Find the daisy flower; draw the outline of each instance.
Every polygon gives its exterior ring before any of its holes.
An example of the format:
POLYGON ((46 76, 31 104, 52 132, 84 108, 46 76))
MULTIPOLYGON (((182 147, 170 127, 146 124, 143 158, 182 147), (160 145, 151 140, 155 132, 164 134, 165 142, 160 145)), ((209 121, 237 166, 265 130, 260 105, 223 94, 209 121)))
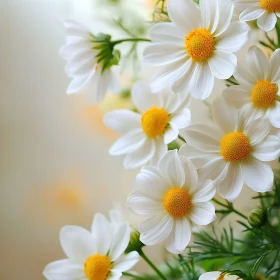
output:
POLYGON ((144 60, 150 64, 163 67, 154 76, 151 83, 153 91, 158 91, 171 85, 174 92, 190 92, 193 97, 197 99, 205 99, 211 94, 214 84, 214 77, 221 79, 227 79, 234 73, 237 63, 237 58, 233 53, 239 50, 247 40, 249 28, 246 23, 238 22, 231 22, 233 11, 233 5, 230 0, 201 0, 199 8, 192 0, 169 0, 167 4, 168 13, 172 23, 159 23, 152 27, 150 34, 152 40, 152 44, 148 46, 144 52, 144 60))
POLYGON ((126 249, 128 245, 130 237, 130 231, 129 226, 125 223, 120 223, 118 227, 114 227, 102 214, 96 214, 90 231, 77 226, 66 226, 61 229, 60 234, 60 241, 64 252, 68 258, 50 263, 44 268, 43 275, 49 280, 62 280, 60 279, 75 280, 77 279, 82 280, 117 280, 122 276, 122 272, 127 271, 133 267, 138 262, 139 258, 138 253, 134 251, 126 255, 122 255, 126 249))
POLYGON ((275 26, 277 22, 277 17, 280 17, 280 1, 278 0, 233 0, 236 8, 241 11, 242 11, 240 15, 240 20, 244 21, 248 21, 257 20, 257 26, 267 32, 272 30, 275 26))
POLYGON ((139 225, 140 241, 147 245, 154 245, 164 241, 167 250, 172 253, 177 254, 181 253, 186 247, 190 241, 192 229, 192 223, 199 225, 207 225, 215 219, 215 209, 213 205, 210 201, 215 194, 215 187, 212 181, 209 180, 201 182, 198 178, 196 169, 190 160, 185 158, 180 159, 176 149, 166 153, 159 162, 157 167, 151 166, 145 166, 137 176, 135 186, 136 190, 131 193, 128 198, 127 205, 130 210, 136 214, 146 217, 148 219, 139 225))
POLYGON ((256 117, 268 117, 272 125, 277 128, 280 128, 280 53, 280 49, 277 49, 272 55, 269 61, 268 60, 263 52, 258 47, 254 46, 249 49, 247 56, 247 65, 249 72, 242 69, 238 70, 234 75, 240 85, 232 86, 225 90, 224 97, 237 107, 247 106, 251 108, 256 117))
POLYGON ((187 142, 180 150, 180 155, 190 157, 199 170, 199 174, 204 178, 212 179, 219 184, 217 188, 219 194, 231 202, 239 196, 244 183, 250 188, 257 192, 263 192, 272 190, 274 174, 269 164, 265 162, 277 159, 280 155, 280 139, 274 135, 269 135, 270 129, 270 125, 267 119, 252 119, 252 112, 245 107, 238 111, 222 98, 218 98, 213 103, 212 108, 212 112, 216 127, 212 127, 204 124, 194 124, 185 129, 182 133, 187 142))
POLYGON ((204 274, 200 276, 198 280, 242 280, 242 279, 235 275, 231 275, 222 273, 218 271, 214 271, 216 272, 210 272, 204 273, 204 274))
POLYGON ((181 94, 177 95, 167 90, 163 91, 156 95, 152 93, 149 84, 143 81, 137 81, 132 88, 132 99, 139 113, 134 112, 127 110, 119 110, 113 111, 105 115, 104 122, 109 128, 125 135, 116 141, 108 152, 112 155, 125 155, 124 164, 124 168, 129 169, 137 168, 149 163, 155 164, 167 151, 167 145, 177 138, 179 134, 179 129, 187 127, 190 123, 191 116, 190 111, 187 107, 189 104, 189 98, 185 95, 181 94))
POLYGON ((103 71, 103 66, 102 62, 98 62, 97 56, 99 52, 99 49, 94 49, 98 43, 93 42, 94 36, 82 25, 72 20, 68 20, 63 22, 67 34, 66 43, 60 50, 61 57, 68 61, 65 70, 68 76, 72 78, 72 80, 67 90, 67 94, 71 94, 76 93, 83 89, 86 85, 89 88, 96 102, 101 102, 107 92, 116 93, 119 91, 119 82, 116 76, 110 68, 103 71))

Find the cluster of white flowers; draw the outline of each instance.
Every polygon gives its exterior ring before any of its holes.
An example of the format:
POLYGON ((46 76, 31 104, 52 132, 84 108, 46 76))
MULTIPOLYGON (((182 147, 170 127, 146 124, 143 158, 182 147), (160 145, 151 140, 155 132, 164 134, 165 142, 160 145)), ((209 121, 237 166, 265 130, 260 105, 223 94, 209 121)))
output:
MULTIPOLYGON (((128 197, 127 206, 133 212, 147 219, 139 225, 140 241, 146 245, 153 245, 163 242, 168 251, 175 254, 181 253, 190 242, 193 225, 209 225, 215 218, 215 206, 210 202, 217 190, 220 196, 232 202, 240 195, 244 184, 256 192, 265 192, 272 189, 274 175, 269 162, 280 157, 280 138, 272 132, 280 128, 280 48, 273 52, 269 60, 257 46, 250 47, 247 54, 247 70, 240 68, 235 53, 247 42, 250 29, 246 22, 257 19, 258 26, 266 31, 273 29, 280 14, 280 1, 266 0, 200 0, 198 5, 192 0, 169 0, 167 6, 170 22, 158 23, 151 28, 150 35, 152 41, 144 51, 144 61, 160 68, 152 78, 150 83, 140 80, 133 85, 131 94, 136 110, 119 110, 107 113, 104 118, 105 125, 123 135, 114 143, 109 152, 112 155, 125 155, 123 166, 127 169, 142 168, 136 179, 135 189, 128 197), (215 78, 224 80, 234 76, 239 85, 230 86, 212 102, 212 125, 200 124, 191 119, 190 103, 192 98, 203 100, 209 97, 213 91, 215 78), (187 142, 178 150, 168 151, 168 145, 175 140, 180 143, 187 142), (234 6, 242 10, 239 21, 232 21, 234 6)), ((77 227, 65 227, 61 232, 61 244, 69 259, 49 264, 43 274, 50 280, 67 279, 116 280, 121 277, 121 272, 130 269, 138 260, 138 254, 134 252, 120 258, 129 243, 129 227, 121 222, 114 226, 101 215, 96 215, 91 233, 77 227)), ((118 82, 110 67, 105 67, 99 59, 97 41, 78 23, 67 21, 65 25, 67 32, 67 43, 61 50, 62 56, 67 59, 66 73, 73 78, 67 93, 75 93, 88 83, 93 84, 92 92, 98 102, 102 100, 106 91, 118 91, 118 82)), ((200 280, 230 280, 241 279, 236 276, 218 272, 210 272, 200 276, 200 280)))

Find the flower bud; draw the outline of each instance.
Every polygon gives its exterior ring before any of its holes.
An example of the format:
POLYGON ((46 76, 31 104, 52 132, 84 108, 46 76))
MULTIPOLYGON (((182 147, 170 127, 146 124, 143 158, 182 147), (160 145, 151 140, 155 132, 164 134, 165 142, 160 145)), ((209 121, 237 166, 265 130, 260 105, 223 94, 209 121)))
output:
POLYGON ((259 227, 263 225, 265 223, 266 219, 266 214, 264 210, 259 208, 260 209, 255 209, 251 211, 248 215, 248 220, 249 224, 253 227, 259 227))
POLYGON ((143 246, 145 246, 140 240, 140 233, 136 230, 132 230, 131 234, 130 235, 130 240, 127 248, 125 252, 125 253, 129 253, 130 252, 135 251, 139 252, 143 246))

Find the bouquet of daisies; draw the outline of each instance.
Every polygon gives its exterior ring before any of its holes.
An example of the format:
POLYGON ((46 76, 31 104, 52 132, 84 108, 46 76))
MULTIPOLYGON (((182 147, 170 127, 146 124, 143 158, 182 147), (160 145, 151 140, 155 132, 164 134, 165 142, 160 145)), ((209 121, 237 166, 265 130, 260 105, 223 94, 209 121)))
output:
MULTIPOLYGON (((280 158, 280 0, 158 0, 155 6, 148 38, 140 37, 129 29, 127 38, 115 40, 109 34, 92 34, 82 25, 72 20, 64 21, 67 36, 66 43, 61 49, 60 55, 67 60, 66 72, 72 79, 67 90, 68 94, 76 93, 87 86, 96 102, 101 102, 107 92, 121 92, 119 80, 113 68, 122 62, 122 51, 117 47, 123 43, 132 44, 131 54, 138 44, 144 44, 143 62, 155 67, 156 71, 150 80, 138 80, 130 87, 129 94, 135 108, 110 111, 104 117, 104 124, 121 135, 108 152, 114 156, 123 156, 124 169, 139 169, 133 191, 128 195, 126 207, 144 220, 137 228, 133 228, 116 210, 112 210, 108 218, 101 214, 95 214, 90 231, 77 226, 65 226, 60 233, 60 243, 67 258, 47 264, 43 274, 48 280, 117 280, 121 278, 140 280, 148 279, 223 280, 245 280, 280 279, 280 179, 276 169, 280 167, 276 160, 280 158), (249 205, 255 198, 259 206, 248 214, 240 212, 234 202, 242 193, 244 184, 257 193, 255 197, 246 199, 249 205), (145 247, 161 243, 172 255, 159 267, 144 253, 145 247), (197 122, 190 109, 191 101, 204 102, 208 97, 211 114, 202 124, 197 122), (265 35, 263 41, 257 40, 247 50, 245 67, 241 67, 235 53, 245 46, 254 27, 265 35), (215 219, 221 220, 233 212, 242 231, 238 232, 228 224, 225 228, 219 223, 209 226, 215 219), (132 269, 141 257, 155 272, 141 274, 132 269), (211 99, 216 79, 224 80, 227 87, 216 99, 211 99), (276 168, 272 169, 271 161, 276 161, 276 168)), ((111 1, 115 6, 119 1, 111 1)))

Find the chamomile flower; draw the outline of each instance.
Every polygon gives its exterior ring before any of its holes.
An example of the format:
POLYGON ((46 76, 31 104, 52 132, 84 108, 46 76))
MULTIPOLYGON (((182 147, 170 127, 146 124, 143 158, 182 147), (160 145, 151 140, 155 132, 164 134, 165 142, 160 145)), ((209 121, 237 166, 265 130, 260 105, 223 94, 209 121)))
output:
POLYGON ((98 56, 100 49, 95 49, 99 43, 94 42, 94 36, 82 25, 72 20, 68 20, 63 22, 67 34, 66 43, 60 50, 61 57, 68 61, 65 70, 68 76, 73 79, 67 89, 67 94, 72 94, 81 91, 84 87, 88 87, 93 96, 94 101, 101 102, 107 92, 116 93, 119 91, 119 82, 116 76, 110 67, 103 71, 103 63, 98 61, 98 56))
POLYGON ((249 0, 251 1, 245 0, 233 0, 237 9, 241 11, 240 20, 244 21, 248 21, 257 20, 257 25, 262 29, 267 32, 272 30, 275 26, 277 21, 277 17, 280 17, 280 0, 249 0))
POLYGON ((235 275, 231 275, 226 273, 222 273, 218 271, 214 271, 216 272, 210 272, 204 273, 204 274, 200 276, 198 280, 242 280, 242 279, 235 275))
POLYGON ((120 155, 125 155, 124 166, 127 170, 140 167, 148 163, 156 163, 164 154, 167 150, 167 145, 177 138, 180 130, 190 124, 190 111, 187 107, 189 104, 189 98, 181 93, 177 95, 168 90, 163 91, 156 95, 152 93, 148 84, 143 81, 137 81, 132 88, 132 99, 139 112, 134 112, 127 110, 117 110, 106 114, 104 118, 105 124, 112 129, 125 135, 118 139, 109 150, 110 154, 115 156, 120 155))
POLYGON ((139 254, 134 251, 126 255, 122 255, 126 249, 128 245, 130 237, 130 231, 129 226, 125 223, 120 223, 118 227, 114 226, 101 214, 96 214, 90 231, 77 226, 66 226, 61 229, 60 236, 60 241, 64 252, 68 258, 50 263, 44 268, 43 275, 49 280, 58 280, 62 279, 73 280, 79 279, 82 280, 117 280, 122 276, 122 272, 129 270, 139 261, 139 254))
POLYGON ((272 55, 269 61, 268 60, 263 52, 258 47, 254 46, 249 49, 247 56, 247 63, 248 71, 241 69, 237 71, 234 75, 240 85, 232 86, 225 90, 224 97, 237 107, 248 106, 253 110, 253 114, 257 117, 268 117, 272 125, 277 128, 280 128, 280 63, 280 49, 277 49, 272 55))
POLYGON ((180 159, 176 149, 166 153, 159 162, 157 167, 151 166, 145 166, 137 176, 135 186, 136 190, 131 193, 128 198, 127 205, 130 210, 136 214, 146 217, 148 219, 139 225, 140 241, 147 245, 154 245, 164 241, 167 250, 172 253, 178 254, 184 250, 190 241, 192 228, 192 224, 202 225, 206 225, 212 222, 215 218, 215 209, 213 205, 210 201, 215 194, 215 187, 212 181, 199 181, 196 169, 189 159, 180 159))
POLYGON ((144 60, 149 64, 162 67, 154 76, 151 83, 153 91, 158 91, 171 85, 174 92, 190 92, 193 97, 197 99, 205 99, 211 94, 214 84, 214 77, 221 79, 227 79, 234 73, 237 63, 237 58, 233 53, 239 50, 247 40, 249 28, 246 23, 238 22, 231 22, 233 11, 233 5, 230 0, 201 0, 199 8, 192 0, 169 0, 167 4, 168 13, 172 23, 160 23, 151 28, 150 35, 152 40, 152 44, 148 46, 144 52, 144 60))
POLYGON ((267 119, 252 119, 252 112, 245 107, 238 111, 222 98, 218 98, 213 102, 212 109, 213 117, 217 127, 213 127, 202 124, 194 124, 185 129, 182 133, 187 142, 180 150, 180 155, 190 157, 199 170, 199 173, 202 178, 208 178, 214 180, 218 185, 217 190, 220 195, 230 201, 235 200, 239 195, 242 189, 244 183, 256 192, 264 192, 272 189, 274 176, 271 167, 267 162, 277 159, 280 155, 280 139, 274 135, 269 135, 270 129, 270 125, 267 119))

